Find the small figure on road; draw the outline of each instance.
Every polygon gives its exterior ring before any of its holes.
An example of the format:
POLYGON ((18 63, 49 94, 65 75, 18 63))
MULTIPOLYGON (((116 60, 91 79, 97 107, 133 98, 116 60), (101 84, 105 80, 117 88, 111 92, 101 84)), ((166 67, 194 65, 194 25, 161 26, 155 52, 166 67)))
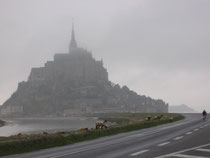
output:
POLYGON ((207 112, 205 110, 202 112, 203 118, 203 120, 206 120, 207 112))

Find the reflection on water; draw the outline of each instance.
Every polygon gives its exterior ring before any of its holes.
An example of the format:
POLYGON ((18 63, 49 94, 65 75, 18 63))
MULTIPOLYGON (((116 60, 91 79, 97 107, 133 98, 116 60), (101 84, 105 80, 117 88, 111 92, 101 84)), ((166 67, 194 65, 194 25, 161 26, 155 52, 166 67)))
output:
POLYGON ((92 128, 95 126, 95 123, 97 119, 97 118, 74 117, 69 117, 67 118, 4 118, 0 119, 3 120, 7 122, 7 125, 0 127, 0 136, 8 136, 20 133, 37 133, 45 131, 52 132, 58 130, 74 130, 76 129, 85 127, 92 128))

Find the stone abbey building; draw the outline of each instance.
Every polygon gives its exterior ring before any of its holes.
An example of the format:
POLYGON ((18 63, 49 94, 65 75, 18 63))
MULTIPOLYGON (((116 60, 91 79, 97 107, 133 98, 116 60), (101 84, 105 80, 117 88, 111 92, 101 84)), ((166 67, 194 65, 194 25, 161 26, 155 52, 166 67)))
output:
POLYGON ((69 52, 65 54, 55 54, 54 61, 48 61, 44 67, 36 68, 32 68, 31 72, 27 81, 19 83, 17 91, 2 105, 0 112, 0 116, 62 116, 81 115, 93 113, 108 112, 168 112, 168 105, 161 100, 155 100, 148 97, 139 95, 125 86, 121 87, 112 83, 108 79, 108 72, 103 66, 103 61, 98 61, 93 58, 91 52, 79 47, 76 42, 74 30, 72 28, 72 36, 69 48, 69 52))

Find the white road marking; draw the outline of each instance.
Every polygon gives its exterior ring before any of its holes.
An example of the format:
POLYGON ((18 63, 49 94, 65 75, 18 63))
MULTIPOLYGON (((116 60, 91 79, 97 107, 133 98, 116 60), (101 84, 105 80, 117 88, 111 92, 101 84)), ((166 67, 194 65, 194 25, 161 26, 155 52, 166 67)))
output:
POLYGON ((129 138, 130 138, 142 136, 144 134, 135 134, 137 135, 132 135, 126 137, 129 138))
MULTIPOLYGON (((58 153, 54 154, 50 154, 50 157, 48 154, 48 157, 53 158, 58 158, 62 156, 66 156, 76 154, 78 153, 87 151, 96 149, 106 146, 115 144, 120 143, 126 141, 128 141, 132 139, 135 139, 135 137, 138 137, 151 135, 155 133, 159 132, 166 129, 168 129, 179 126, 185 124, 186 124, 191 121, 185 121, 185 122, 177 124, 167 125, 166 125, 165 129, 163 128, 165 127, 159 128, 158 128, 155 130, 151 132, 144 132, 141 134, 136 134, 132 136, 127 136, 124 138, 117 139, 116 141, 109 142, 105 142, 98 145, 94 145, 89 147, 85 147, 78 150, 75 150, 67 152, 58 153)), ((46 158, 46 156, 42 156, 39 158, 46 158)))
POLYGON ((208 158, 210 157, 197 156, 189 155, 181 154, 177 154, 172 156, 174 157, 187 158, 208 158))
POLYGON ((195 129, 192 131, 198 131, 200 129, 195 129))
POLYGON ((160 147, 161 146, 163 146, 169 144, 171 142, 166 142, 156 145, 160 147))
POLYGON ((199 127, 202 129, 203 127, 204 126, 199 127))
POLYGON ((187 135, 192 134, 192 132, 188 132, 186 133, 187 135))
POLYGON ((210 152, 210 149, 205 149, 202 148, 198 149, 195 150, 199 151, 210 152))
POLYGON ((142 150, 138 152, 131 154, 131 156, 135 156, 149 151, 147 148, 146 150, 142 150))
MULTIPOLYGON (((154 158, 165 158, 171 156, 177 155, 177 154, 189 151, 198 149, 199 148, 205 147, 210 145, 210 143, 208 144, 207 144, 195 147, 183 150, 176 152, 164 155, 156 157, 154 158)), ((192 158, 192 157, 191 156, 191 158, 192 158)))
MULTIPOLYGON (((81 149, 68 152, 66 152, 55 155, 48 156, 48 157, 53 158, 58 158, 63 156, 67 156, 75 154, 82 152, 89 151, 95 149, 96 149, 110 145, 116 144, 127 140, 131 140, 126 137, 124 138, 122 138, 118 140, 111 142, 107 142, 109 143, 105 142, 100 144, 101 145, 96 145, 89 147, 85 147, 81 149)), ((46 156, 42 157, 39 158, 46 158, 46 156)))
POLYGON ((180 136, 173 139, 174 140, 178 140, 183 138, 183 136, 180 136))
POLYGON ((160 128, 160 130, 164 130, 169 129, 173 127, 175 127, 188 123, 190 121, 186 121, 186 122, 179 123, 172 125, 160 128))

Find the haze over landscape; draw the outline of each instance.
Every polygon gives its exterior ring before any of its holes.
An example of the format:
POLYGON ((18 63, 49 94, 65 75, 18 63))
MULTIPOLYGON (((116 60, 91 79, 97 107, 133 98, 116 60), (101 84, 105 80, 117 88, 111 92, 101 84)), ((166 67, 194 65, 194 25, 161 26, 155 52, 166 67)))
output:
POLYGON ((210 102, 209 92, 210 88, 210 74, 209 70, 210 64, 210 48, 209 44, 210 40, 210 1, 206 0, 199 1, 195 0, 178 0, 174 1, 160 0, 151 0, 147 1, 139 0, 130 1, 126 0, 103 1, 93 0, 84 1, 78 0, 42 0, 22 0, 16 1, 8 0, 0 0, 0 26, 1 34, 0 39, 1 43, 0 50, 0 72, 1 76, 0 89, 0 104, 3 104, 17 88, 18 82, 27 79, 32 67, 40 67, 44 65, 45 61, 52 60, 54 53, 67 53, 71 35, 72 21, 74 17, 75 31, 78 44, 87 47, 99 61, 103 57, 104 64, 109 73, 109 78, 112 82, 127 86, 142 95, 146 95, 156 99, 160 98, 169 103, 176 105, 184 103, 197 111, 205 110, 210 111, 209 101, 210 102))

